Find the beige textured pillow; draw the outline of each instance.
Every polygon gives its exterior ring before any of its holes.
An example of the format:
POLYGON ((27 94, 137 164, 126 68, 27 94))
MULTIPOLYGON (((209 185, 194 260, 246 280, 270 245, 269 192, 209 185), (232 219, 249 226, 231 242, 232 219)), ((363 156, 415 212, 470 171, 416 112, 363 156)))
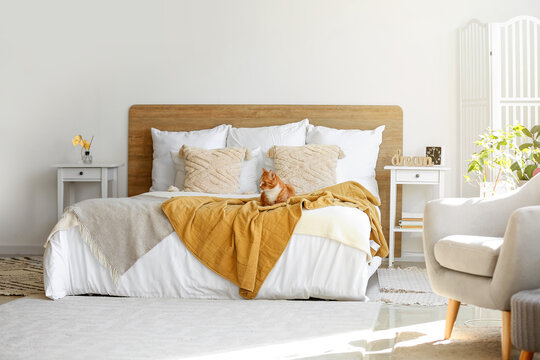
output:
POLYGON ((241 173, 243 160, 247 160, 251 157, 248 148, 226 148, 210 150, 183 145, 178 154, 178 155, 184 159, 185 169, 184 191, 191 192, 217 193, 228 194, 237 193, 239 190, 239 178, 241 173))
POLYGON ((346 157, 339 146, 333 145, 306 145, 304 146, 273 146, 268 152, 268 157, 273 158, 277 175, 286 183, 293 185, 297 194, 302 194, 311 192, 332 185, 336 184, 336 172, 337 160, 346 157))

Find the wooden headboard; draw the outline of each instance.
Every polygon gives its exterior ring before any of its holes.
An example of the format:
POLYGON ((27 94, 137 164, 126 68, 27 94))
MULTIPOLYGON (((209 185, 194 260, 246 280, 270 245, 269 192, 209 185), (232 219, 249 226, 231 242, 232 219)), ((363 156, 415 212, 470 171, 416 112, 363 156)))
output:
MULTIPOLYGON (((376 171, 382 205, 381 210, 384 234, 388 238, 390 172, 383 169, 385 165, 391 164, 391 158, 397 149, 402 149, 403 125, 403 116, 401 108, 397 106, 320 105, 135 105, 130 108, 129 115, 128 159, 128 195, 132 196, 148 191, 151 186, 151 178, 153 151, 150 127, 168 131, 187 131, 211 128, 221 124, 230 124, 236 127, 255 127, 286 124, 308 118, 311 124, 343 129, 373 129, 381 125, 386 125, 380 150, 376 171)), ((400 241, 396 238, 396 254, 400 255, 400 241)), ((398 193, 398 214, 401 210, 401 197, 398 193)))

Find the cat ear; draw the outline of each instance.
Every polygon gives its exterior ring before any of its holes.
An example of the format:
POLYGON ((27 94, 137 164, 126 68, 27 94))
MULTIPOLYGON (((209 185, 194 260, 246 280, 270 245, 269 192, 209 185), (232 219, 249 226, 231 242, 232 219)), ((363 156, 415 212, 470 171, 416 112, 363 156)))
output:
POLYGON ((269 172, 264 168, 262 168, 263 172, 263 174, 269 172))
POLYGON ((276 174, 275 173, 273 170, 269 170, 269 172, 270 178, 274 178, 276 174))

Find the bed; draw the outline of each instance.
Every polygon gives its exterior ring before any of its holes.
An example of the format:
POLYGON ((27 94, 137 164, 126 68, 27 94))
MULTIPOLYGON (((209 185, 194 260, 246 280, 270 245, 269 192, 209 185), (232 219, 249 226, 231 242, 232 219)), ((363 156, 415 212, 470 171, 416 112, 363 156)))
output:
MULTIPOLYGON (((145 193, 152 187, 152 164, 153 156, 151 127, 166 131, 190 131, 211 128, 223 124, 246 128, 287 124, 306 118, 315 126, 324 126, 340 129, 373 129, 381 125, 386 125, 376 167, 376 173, 381 203, 380 213, 383 232, 388 235, 389 174, 382 169, 389 162, 395 150, 402 148, 402 111, 397 106, 327 106, 279 105, 134 105, 129 111, 128 195, 133 196, 145 193)), ((115 281, 85 243, 77 226, 54 233, 46 248, 44 259, 44 279, 46 294, 49 298, 56 299, 69 295, 90 294, 149 297, 169 297, 215 299, 240 299, 237 286, 221 277, 198 261, 184 245, 175 232, 166 236, 115 281)), ((382 261, 379 257, 371 257, 344 244, 325 237, 295 232, 257 295, 257 299, 295 299, 316 298, 346 300, 365 300, 365 292, 368 280, 382 261)), ((341 209, 357 226, 366 226, 366 215, 354 209, 341 209)), ((165 199, 177 196, 205 195, 196 193, 154 191, 148 195, 165 199)), ((303 212, 302 219, 324 215, 324 208, 303 212)), ((219 197, 253 198, 253 194, 220 194, 219 197)))

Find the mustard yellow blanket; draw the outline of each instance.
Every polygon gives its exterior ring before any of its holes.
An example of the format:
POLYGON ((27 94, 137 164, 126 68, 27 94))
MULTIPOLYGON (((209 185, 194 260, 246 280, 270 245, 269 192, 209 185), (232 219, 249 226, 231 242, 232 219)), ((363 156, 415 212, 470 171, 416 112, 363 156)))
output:
POLYGON ((236 284, 240 289, 239 294, 247 299, 255 298, 264 281, 285 249, 301 216, 302 208, 313 209, 337 205, 342 206, 355 207, 366 213, 371 221, 371 239, 381 246, 377 251, 372 250, 372 255, 384 256, 388 255, 388 248, 382 232, 376 207, 380 204, 378 199, 357 182, 345 182, 308 194, 292 197, 287 202, 264 207, 260 203, 258 198, 244 199, 227 199, 203 196, 191 197, 175 197, 163 203, 162 208, 182 242, 203 264, 221 276, 236 284))

